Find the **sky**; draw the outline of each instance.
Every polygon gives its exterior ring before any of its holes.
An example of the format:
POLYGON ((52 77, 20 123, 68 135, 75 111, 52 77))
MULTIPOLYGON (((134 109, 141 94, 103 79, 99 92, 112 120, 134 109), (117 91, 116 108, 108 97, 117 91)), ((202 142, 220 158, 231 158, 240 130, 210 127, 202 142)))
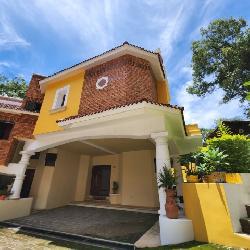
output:
POLYGON ((0 0, 0 73, 9 77, 22 76, 28 81, 33 73, 48 75, 65 68, 117 46, 126 41, 153 51, 160 48, 164 61, 170 87, 171 103, 184 107, 184 114, 186 123, 198 123, 200 127, 210 128, 215 126, 215 120, 222 118, 242 118, 243 110, 238 101, 234 100, 227 104, 220 104, 222 91, 218 90, 204 98, 200 98, 186 93, 186 87, 192 83, 192 75, 191 60, 192 56, 191 47, 192 41, 200 39, 200 28, 208 25, 210 21, 218 18, 243 17, 249 22, 250 18, 250 0, 105 0, 31 0, 27 1, 21 0, 0 0))

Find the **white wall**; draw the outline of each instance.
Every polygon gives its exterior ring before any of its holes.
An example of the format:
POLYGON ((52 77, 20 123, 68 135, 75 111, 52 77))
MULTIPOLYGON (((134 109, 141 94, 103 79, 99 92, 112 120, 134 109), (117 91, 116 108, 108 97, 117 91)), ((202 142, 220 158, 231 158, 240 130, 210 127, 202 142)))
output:
POLYGON ((235 233, 236 232, 241 232, 241 226, 239 220, 240 218, 247 217, 247 213, 246 210, 245 205, 250 204, 250 173, 245 173, 241 175, 243 183, 241 184, 231 184, 227 183, 223 184, 225 189, 228 207, 230 211, 230 213, 232 224, 235 233))
POLYGON ((136 151, 126 152, 122 153, 122 204, 125 205, 137 206, 150 207, 159 207, 157 184, 154 163, 155 152, 152 150, 143 150, 141 151, 136 151))

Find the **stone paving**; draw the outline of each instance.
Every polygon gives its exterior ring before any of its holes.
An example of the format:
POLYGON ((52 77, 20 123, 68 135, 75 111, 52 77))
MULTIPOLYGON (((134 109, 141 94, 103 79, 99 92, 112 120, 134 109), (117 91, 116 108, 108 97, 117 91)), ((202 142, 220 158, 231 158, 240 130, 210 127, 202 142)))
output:
POLYGON ((155 214, 127 211, 99 208, 82 207, 78 206, 66 206, 58 208, 39 212, 26 217, 11 220, 8 222, 16 223, 23 226, 29 226, 42 229, 55 231, 78 235, 87 236, 109 240, 129 243, 133 244, 149 229, 153 226, 158 219, 158 215, 155 214))
POLYGON ((17 228, 1 228, 0 226, 0 250, 48 250, 52 249, 57 250, 66 250, 70 249, 85 250, 111 250, 111 248, 104 247, 84 244, 80 244, 72 242, 67 242, 57 239, 52 240, 48 240, 45 236, 32 236, 28 234, 23 232, 17 228))
POLYGON ((70 248, 58 246, 54 245, 51 241, 43 239, 37 238, 22 234, 19 234, 17 229, 4 228, 0 228, 0 249, 3 250, 41 250, 54 249, 63 250, 70 249, 70 248))

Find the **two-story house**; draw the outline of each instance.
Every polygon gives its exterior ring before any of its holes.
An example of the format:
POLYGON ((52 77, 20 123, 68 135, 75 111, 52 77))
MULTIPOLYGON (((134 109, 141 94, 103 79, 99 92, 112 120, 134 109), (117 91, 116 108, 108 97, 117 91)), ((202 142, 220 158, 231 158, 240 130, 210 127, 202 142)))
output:
MULTIPOLYGON (((16 176, 13 188, 13 198, 19 198, 22 189, 25 185, 25 194, 34 197, 34 209, 48 209, 61 206, 75 201, 96 200, 105 200, 113 204, 138 207, 159 208, 160 223, 165 220, 165 195, 164 190, 157 187, 157 175, 164 165, 179 169, 178 156, 196 150, 201 144, 201 138, 200 131, 196 125, 185 125, 183 108, 170 104, 170 95, 166 73, 160 53, 146 50, 126 42, 121 45, 106 52, 65 69, 45 78, 41 77, 34 83, 39 84, 41 92, 37 98, 39 105, 42 101, 40 113, 37 120, 37 113, 23 114, 23 107, 17 109, 21 116, 35 117, 33 122, 28 122, 30 134, 24 137, 31 139, 20 142, 14 155, 20 153, 21 157, 19 162, 12 157, 4 158, 1 163, 14 171, 16 176), (25 181, 25 175, 29 169, 33 171, 32 177, 25 181), (33 137, 30 133, 35 122, 33 137)), ((177 190, 181 195, 181 181, 177 190)), ((26 125, 21 128, 26 131, 26 125)), ((12 133, 14 139, 14 129, 12 133)))

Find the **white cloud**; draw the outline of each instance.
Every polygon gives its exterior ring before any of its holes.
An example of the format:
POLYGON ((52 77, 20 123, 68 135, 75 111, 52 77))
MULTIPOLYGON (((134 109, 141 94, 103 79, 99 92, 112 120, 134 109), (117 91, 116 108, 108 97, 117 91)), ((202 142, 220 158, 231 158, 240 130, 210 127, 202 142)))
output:
POLYGON ((223 94, 223 91, 219 89, 213 93, 203 98, 200 98, 196 96, 188 94, 186 91, 187 86, 189 86, 192 82, 188 80, 176 94, 176 100, 179 106, 184 106, 184 114, 185 120, 187 124, 192 123, 198 123, 200 127, 205 128, 209 128, 214 126, 214 121, 220 118, 224 118, 228 119, 238 117, 243 114, 243 110, 240 106, 238 100, 233 100, 226 104, 220 104, 220 101, 223 94))
POLYGON ((9 11, 9 10, 13 11, 14 15, 22 15, 21 18, 25 19, 40 32, 44 32, 44 36, 53 36, 54 38, 58 37, 58 42, 63 41, 61 42, 69 41, 74 44, 74 47, 82 47, 83 45, 97 51, 105 51, 114 41, 115 26, 116 22, 115 19, 120 17, 118 16, 122 14, 118 10, 123 3, 117 0, 94 1, 68 0, 62 0, 58 1, 54 0, 37 0, 32 2, 26 1, 16 0, 14 4, 10 0, 5 4, 5 8, 9 11))
POLYGON ((4 16, 3 12, 0 12, 0 50, 7 49, 11 49, 18 46, 21 47, 26 47, 30 45, 24 38, 19 35, 15 29, 11 24, 8 19, 4 16))
POLYGON ((7 68, 11 66, 9 62, 4 61, 0 61, 0 67, 7 67, 7 68))

